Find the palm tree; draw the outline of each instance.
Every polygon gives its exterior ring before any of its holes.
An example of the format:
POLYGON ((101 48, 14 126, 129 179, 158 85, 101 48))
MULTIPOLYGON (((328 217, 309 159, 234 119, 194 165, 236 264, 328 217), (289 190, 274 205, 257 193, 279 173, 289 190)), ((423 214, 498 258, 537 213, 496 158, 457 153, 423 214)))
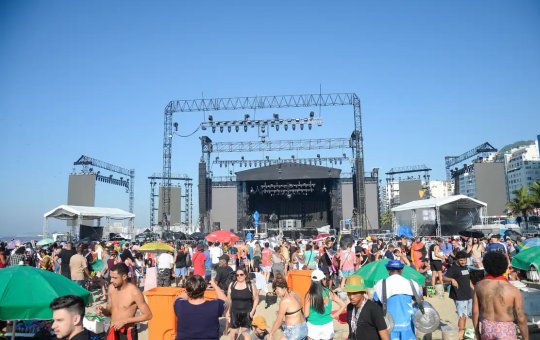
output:
POLYGON ((524 219, 526 224, 526 228, 528 228, 528 214, 534 210, 534 201, 533 197, 529 192, 527 188, 522 186, 520 189, 512 191, 515 196, 516 197, 507 203, 507 211, 513 215, 521 214, 524 219))
POLYGON ((385 211, 381 216, 381 225, 384 226, 392 226, 393 219, 392 217, 392 213, 389 211, 385 211))
POLYGON ((530 188, 531 195, 533 200, 533 204, 535 207, 536 208, 540 208, 540 181, 537 181, 533 182, 530 188))

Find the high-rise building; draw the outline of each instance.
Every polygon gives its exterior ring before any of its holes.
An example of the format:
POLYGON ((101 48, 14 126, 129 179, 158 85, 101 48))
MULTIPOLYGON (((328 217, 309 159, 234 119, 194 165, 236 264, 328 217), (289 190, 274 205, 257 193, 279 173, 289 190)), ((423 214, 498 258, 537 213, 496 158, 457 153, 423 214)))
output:
POLYGON ((518 190, 522 187, 529 188, 534 181, 540 180, 540 157, 538 140, 536 140, 527 145, 516 148, 505 154, 506 174, 508 193, 508 200, 512 200, 515 196, 514 191, 518 190))
POLYGON ((454 185, 453 181, 445 181, 433 180, 429 182, 429 189, 430 197, 435 198, 440 198, 452 196, 454 193, 454 185))

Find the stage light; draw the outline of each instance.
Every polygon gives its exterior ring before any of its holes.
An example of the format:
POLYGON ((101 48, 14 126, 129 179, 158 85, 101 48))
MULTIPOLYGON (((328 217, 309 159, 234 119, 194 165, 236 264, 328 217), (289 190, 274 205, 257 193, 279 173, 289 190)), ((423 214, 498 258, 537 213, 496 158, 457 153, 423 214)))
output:
POLYGON ((288 129, 288 125, 286 123, 284 126, 285 131, 289 130, 288 129))
POLYGON ((246 125, 244 125, 244 131, 247 132, 248 128, 248 126, 246 125))
POLYGON ((245 114, 244 116, 244 120, 247 121, 250 117, 250 115, 249 114, 245 114))
POLYGON ((212 127, 212 133, 215 133, 216 132, 216 128, 214 127, 212 127))
POLYGON ((303 130, 304 129, 304 125, 302 122, 300 125, 300 129, 303 130))
POLYGON ((212 122, 213 120, 213 116, 211 115, 208 116, 208 121, 212 122))
POLYGON ((312 110, 309 114, 310 119, 311 118, 314 118, 315 114, 312 110))
POLYGON ((222 126, 220 126, 220 132, 223 133, 224 129, 224 127, 222 126))
POLYGON ((294 124, 293 123, 292 128, 293 131, 296 130, 296 124, 294 124))
POLYGON ((279 114, 275 113, 274 112, 273 117, 275 120, 279 120, 279 114))
POLYGON ((310 122, 308 125, 308 129, 311 130, 312 129, 312 125, 310 122))
POLYGON ((264 133, 265 133, 265 129, 266 131, 264 124, 261 128, 261 132, 264 133))
POLYGON ((227 127, 229 133, 230 132, 232 131, 232 127, 230 126, 227 127))
POLYGON ((175 131, 178 131, 178 123, 176 122, 175 121, 173 125, 175 129, 175 131))
POLYGON ((275 125, 276 132, 277 131, 279 131, 279 125, 275 125))

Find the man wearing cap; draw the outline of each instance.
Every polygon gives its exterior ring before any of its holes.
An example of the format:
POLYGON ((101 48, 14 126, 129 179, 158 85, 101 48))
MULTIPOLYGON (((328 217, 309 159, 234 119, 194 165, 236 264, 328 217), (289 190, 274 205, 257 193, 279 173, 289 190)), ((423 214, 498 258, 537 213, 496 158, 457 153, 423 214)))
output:
POLYGON ((228 287, 232 278, 233 269, 228 265, 229 259, 228 255, 225 254, 219 257, 218 267, 216 269, 216 275, 215 280, 220 288, 225 292, 227 292, 228 287))
POLYGON ((403 340, 416 339, 414 329, 412 318, 414 313, 413 306, 413 297, 415 294, 420 297, 421 295, 418 284, 401 276, 404 265, 400 260, 391 260, 385 265, 390 276, 386 279, 378 281, 374 287, 375 292, 374 296, 374 300, 386 304, 386 309, 391 315, 394 322, 394 326, 390 335, 390 339, 399 339, 403 340), (384 285, 386 285, 385 292, 383 290, 384 285))
POLYGON ((348 339, 355 340, 359 339, 374 340, 388 340, 390 339, 388 330, 381 307, 376 303, 368 299, 367 292, 367 288, 364 283, 363 277, 353 273, 346 281, 344 289, 347 293, 350 302, 347 306, 347 322, 349 326, 349 335, 348 339))
POLYGON ((443 281, 452 285, 449 295, 450 298, 454 300, 458 317, 459 339, 463 339, 467 318, 472 316, 472 295, 474 287, 470 279, 470 276, 467 264, 467 260, 468 256, 466 252, 462 251, 458 251, 455 256, 456 261, 447 271, 443 280, 443 281))
POLYGON ((260 315, 256 315, 253 319, 251 323, 251 330, 247 330, 240 334, 238 339, 249 340, 260 340, 267 339, 268 337, 267 323, 264 317, 260 315))

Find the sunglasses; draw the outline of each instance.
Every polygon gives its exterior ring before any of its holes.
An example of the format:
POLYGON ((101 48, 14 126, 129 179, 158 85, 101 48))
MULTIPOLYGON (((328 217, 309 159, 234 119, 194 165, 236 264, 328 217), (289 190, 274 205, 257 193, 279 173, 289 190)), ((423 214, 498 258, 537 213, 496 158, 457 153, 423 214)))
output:
POLYGON ((241 277, 246 275, 242 273, 241 273, 240 274, 236 274, 237 277, 241 277))

